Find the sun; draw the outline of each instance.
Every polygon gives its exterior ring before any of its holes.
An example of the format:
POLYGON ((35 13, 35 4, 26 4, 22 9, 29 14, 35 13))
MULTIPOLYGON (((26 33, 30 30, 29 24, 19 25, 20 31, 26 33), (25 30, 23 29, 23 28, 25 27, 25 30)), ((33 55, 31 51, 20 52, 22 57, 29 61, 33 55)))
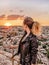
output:
POLYGON ((3 25, 5 26, 12 26, 12 24, 8 22, 3 25))

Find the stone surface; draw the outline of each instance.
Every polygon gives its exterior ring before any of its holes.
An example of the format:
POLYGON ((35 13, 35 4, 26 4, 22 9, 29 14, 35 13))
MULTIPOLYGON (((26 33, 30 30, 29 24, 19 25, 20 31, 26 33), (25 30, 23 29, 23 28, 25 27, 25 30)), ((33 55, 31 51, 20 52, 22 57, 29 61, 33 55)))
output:
MULTIPOLYGON (((14 54, 17 52, 18 46, 17 49, 10 49, 10 46, 13 45, 19 45, 19 42, 24 33, 23 29, 21 28, 23 27, 18 26, 20 27, 15 26, 17 27, 10 27, 8 28, 0 27, 0 65, 12 65, 12 59, 11 58, 14 50, 14 54)), ((40 40, 40 44, 38 48, 38 52, 37 59, 38 65, 45 65, 49 65, 49 60, 45 54, 42 53, 47 53, 47 51, 46 50, 47 48, 49 51, 49 45, 48 47, 49 41, 49 35, 48 37, 49 33, 49 29, 48 31, 49 27, 45 27, 43 28, 42 29, 42 33, 39 40, 40 40), (46 49, 44 47, 43 49, 43 45, 47 45, 46 46, 46 49), (43 40, 44 40, 44 41, 43 42, 43 40), (45 40, 46 40, 46 41, 45 42, 45 40), (41 64, 39 64, 39 63, 40 63, 41 64)), ((14 59, 14 65, 17 65, 19 62, 20 54, 19 56, 15 56, 14 59)))

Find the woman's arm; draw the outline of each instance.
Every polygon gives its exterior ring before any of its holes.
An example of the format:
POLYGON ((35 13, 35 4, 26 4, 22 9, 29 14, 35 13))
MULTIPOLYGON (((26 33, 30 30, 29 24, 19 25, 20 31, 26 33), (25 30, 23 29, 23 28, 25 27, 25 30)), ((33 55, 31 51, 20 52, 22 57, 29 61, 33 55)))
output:
POLYGON ((24 34, 20 40, 18 48, 18 52, 17 53, 13 55, 13 57, 17 55, 19 55, 19 54, 21 50, 21 42, 23 38, 26 34, 26 32, 24 32, 24 34))
POLYGON ((19 46, 17 45, 10 45, 9 49, 10 48, 11 49, 15 49, 19 46))
POLYGON ((15 57, 13 56, 19 55, 20 51, 20 42, 18 48, 17 54, 16 52, 12 57, 13 58, 15 57))
POLYGON ((34 63, 35 59, 38 49, 37 51, 38 45, 37 38, 36 37, 32 37, 30 40, 31 48, 31 64, 35 63, 35 61, 34 63))

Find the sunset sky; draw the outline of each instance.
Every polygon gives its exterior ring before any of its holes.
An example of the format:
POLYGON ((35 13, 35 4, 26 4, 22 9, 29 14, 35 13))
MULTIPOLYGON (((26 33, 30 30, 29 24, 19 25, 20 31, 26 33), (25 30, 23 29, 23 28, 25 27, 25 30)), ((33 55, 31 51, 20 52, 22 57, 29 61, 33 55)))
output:
POLYGON ((22 25, 22 20, 17 19, 19 20, 7 20, 7 16, 10 15, 18 15, 31 16, 34 20, 38 21, 41 25, 48 25, 49 27, 49 0, 0 0, 0 17, 1 15, 5 15, 5 16, 4 20, 0 20, 0 25, 5 25, 3 24, 10 23, 12 25, 19 25, 17 24, 22 25), (21 23, 20 24, 20 22, 21 22, 21 23))

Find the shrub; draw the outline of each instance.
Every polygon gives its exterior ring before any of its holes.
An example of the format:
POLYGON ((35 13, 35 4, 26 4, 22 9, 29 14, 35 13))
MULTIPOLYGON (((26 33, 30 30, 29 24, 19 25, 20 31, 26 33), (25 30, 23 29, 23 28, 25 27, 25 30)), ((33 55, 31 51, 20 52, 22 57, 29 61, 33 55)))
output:
POLYGON ((48 46, 49 48, 49 43, 48 46))
POLYGON ((1 41, 0 44, 1 47, 3 45, 1 41))
POLYGON ((39 64, 43 64, 43 62, 42 62, 40 58, 40 60, 38 59, 37 63, 39 64))
POLYGON ((47 50, 47 58, 49 58, 49 50, 47 50))
POLYGON ((41 43, 42 42, 38 41, 38 45, 41 45, 41 43))
POLYGON ((43 48, 46 48, 46 45, 44 43, 43 48))

